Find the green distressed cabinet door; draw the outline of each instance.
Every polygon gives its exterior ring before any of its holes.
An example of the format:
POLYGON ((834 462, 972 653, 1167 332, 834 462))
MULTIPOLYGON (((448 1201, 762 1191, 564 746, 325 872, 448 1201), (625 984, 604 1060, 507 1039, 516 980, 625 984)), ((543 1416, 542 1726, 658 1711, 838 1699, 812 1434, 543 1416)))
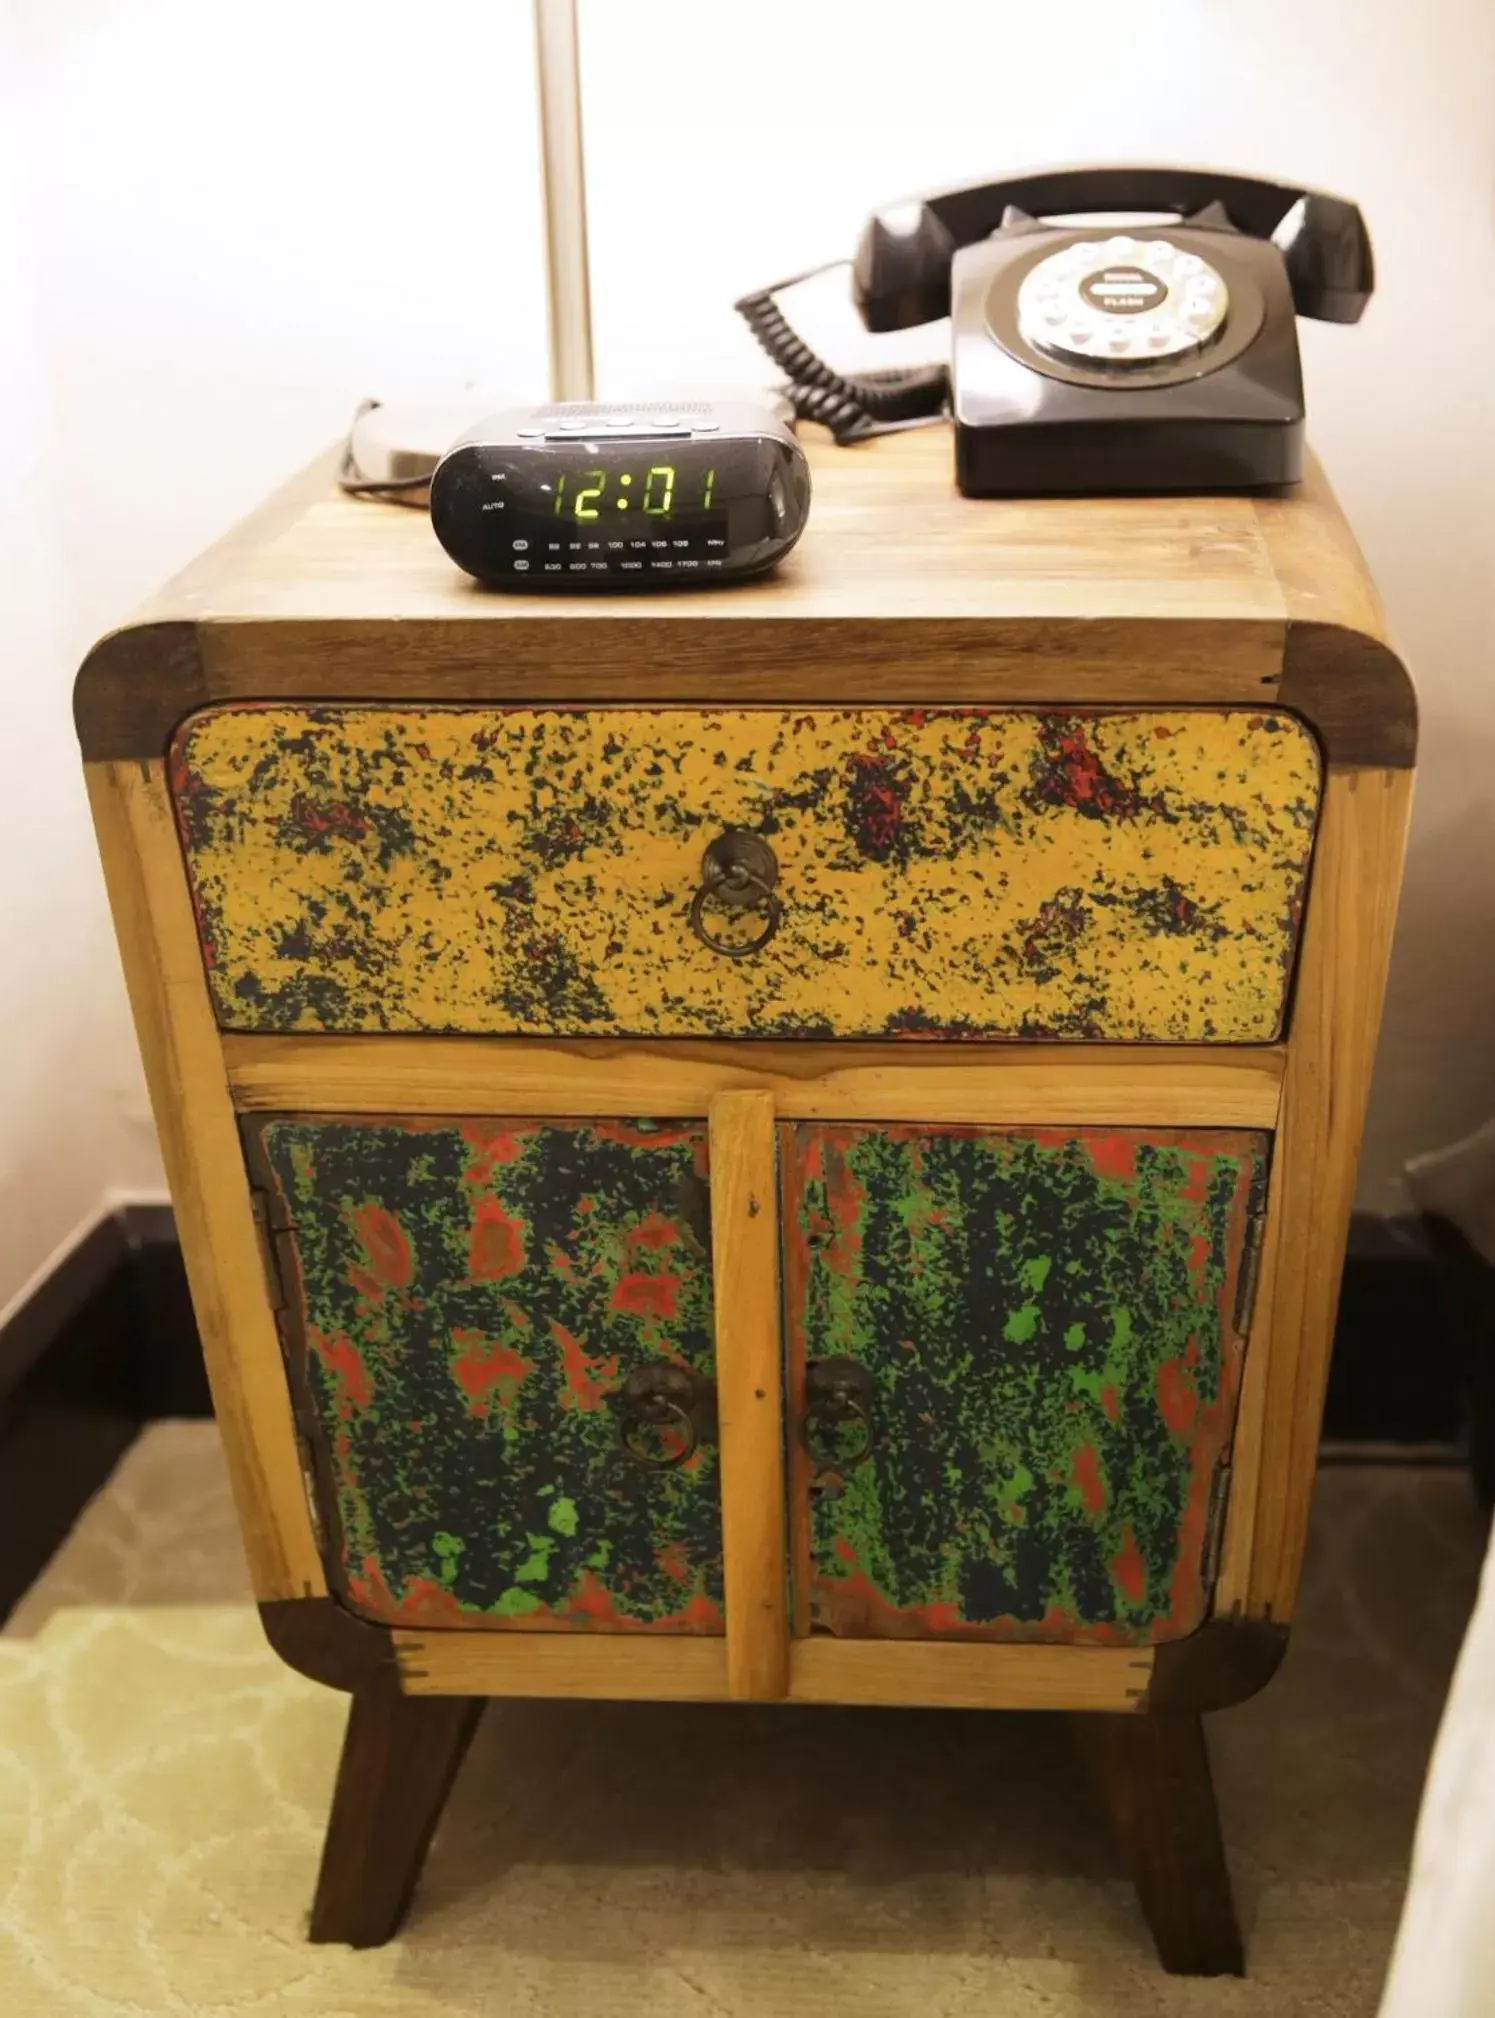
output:
POLYGON ((781 1130, 796 1628, 854 1636, 943 1637, 1144 1645, 1194 1631, 1208 1613, 1208 1555, 1238 1391, 1250 1267, 1265 1189, 1269 1138, 1258 1133, 950 1128, 803 1124, 781 1130))
POLYGON ((249 1129, 250 1168, 265 1193, 285 1294, 283 1326, 335 1589, 357 1613, 389 1623, 486 1628, 720 1633, 723 1628, 719 1487, 709 1403, 714 1375, 705 1124, 681 1123, 306 1118, 270 1116, 249 1129), (629 1376, 661 1374, 692 1390, 649 1421, 630 1418, 622 1405, 629 1376))

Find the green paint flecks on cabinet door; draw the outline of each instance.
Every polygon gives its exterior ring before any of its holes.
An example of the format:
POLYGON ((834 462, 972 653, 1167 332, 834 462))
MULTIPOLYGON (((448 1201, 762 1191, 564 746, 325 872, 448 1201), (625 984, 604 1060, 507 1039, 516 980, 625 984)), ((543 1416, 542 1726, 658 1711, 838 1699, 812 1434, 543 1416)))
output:
POLYGON ((275 1118, 259 1123, 251 1155, 269 1185, 285 1268, 290 1324, 338 1587, 352 1608, 376 1620, 429 1626, 721 1633, 722 1562, 716 1450, 707 1439, 677 1468, 650 1469, 622 1449, 616 1396, 632 1371, 660 1360, 714 1378, 705 1125, 275 1118))
POLYGON ((804 1124, 783 1129, 786 1337, 791 1416, 801 1417, 806 1363, 850 1358, 872 1375, 870 1453, 861 1464, 814 1466, 796 1433, 792 1456, 799 1625, 846 1635, 1149 1643, 1194 1631, 1208 1610, 1203 1568, 1215 1475, 1232 1433, 1242 1351, 1234 1317, 1239 1270, 1265 1188, 1269 1138, 1257 1133, 942 1129, 804 1124))

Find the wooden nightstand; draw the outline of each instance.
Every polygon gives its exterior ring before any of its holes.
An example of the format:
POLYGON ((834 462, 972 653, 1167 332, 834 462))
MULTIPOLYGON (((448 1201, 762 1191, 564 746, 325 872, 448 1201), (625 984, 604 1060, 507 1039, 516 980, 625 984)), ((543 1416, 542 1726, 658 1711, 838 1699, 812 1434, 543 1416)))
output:
POLYGON ((622 600, 489 597, 453 573, 418 514, 343 500, 305 479, 88 658, 76 710, 111 897, 257 1595, 276 1650, 353 1700, 311 1935, 371 1944, 395 1928, 482 1701, 496 1694, 930 1704, 1075 1712, 1168 1968, 1241 1967, 1200 1717, 1261 1687, 1279 1662, 1298 1579, 1338 1280, 1401 866, 1415 738, 1414 698, 1347 530, 1317 473, 1293 498, 973 502, 953 495, 948 440, 925 432, 853 452, 818 449, 811 530, 777 578, 733 591, 622 600))

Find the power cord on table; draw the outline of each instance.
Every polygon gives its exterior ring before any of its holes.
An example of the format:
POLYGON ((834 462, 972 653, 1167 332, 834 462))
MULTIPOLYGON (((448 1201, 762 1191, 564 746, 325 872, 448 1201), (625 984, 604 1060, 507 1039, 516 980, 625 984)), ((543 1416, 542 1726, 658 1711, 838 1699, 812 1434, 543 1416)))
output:
POLYGON ((432 471, 401 477, 373 478, 365 476, 358 465, 354 443, 354 436, 358 423, 368 414, 379 409, 384 403, 376 398, 365 398, 356 409, 345 442, 337 478, 340 488, 349 495, 375 498, 416 508, 426 508, 432 471))
POLYGON ((930 422, 943 416, 949 393, 949 373, 943 365, 912 366, 847 375, 836 372, 794 330, 775 298, 781 293, 822 273, 850 264, 839 260, 806 271, 739 299, 735 306, 768 356, 789 377, 785 391, 798 417, 825 425, 841 444, 930 422))

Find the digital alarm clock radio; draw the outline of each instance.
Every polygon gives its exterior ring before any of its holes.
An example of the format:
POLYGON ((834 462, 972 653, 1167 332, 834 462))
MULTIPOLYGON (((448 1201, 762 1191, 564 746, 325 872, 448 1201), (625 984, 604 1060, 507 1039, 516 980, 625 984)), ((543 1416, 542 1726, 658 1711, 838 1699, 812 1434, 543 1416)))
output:
POLYGON ((794 545, 806 523, 811 489, 807 461, 790 427, 763 404, 703 402, 568 403, 497 413, 468 431, 441 459, 430 482, 430 518, 441 544, 460 567, 489 586, 513 591, 661 589, 738 579, 769 569, 794 545))

